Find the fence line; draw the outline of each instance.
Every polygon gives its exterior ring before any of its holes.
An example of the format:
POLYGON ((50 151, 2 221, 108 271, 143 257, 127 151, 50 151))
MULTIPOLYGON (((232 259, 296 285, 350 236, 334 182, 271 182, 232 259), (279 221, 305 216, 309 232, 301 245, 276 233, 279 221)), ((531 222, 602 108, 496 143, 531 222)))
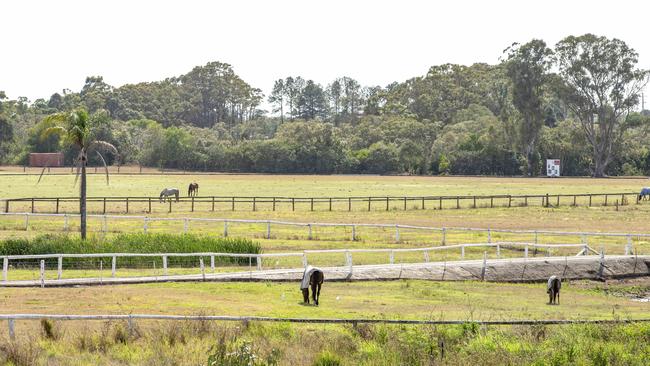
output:
MULTIPOLYGON (((530 206, 559 207, 564 199, 564 205, 579 206, 578 197, 585 200, 579 203, 585 206, 597 205, 593 198, 600 199, 600 205, 626 205, 633 201, 639 204, 638 193, 623 192, 616 193, 560 194, 512 195, 467 195, 445 196, 374 196, 318 197, 258 196, 209 196, 181 197, 177 200, 167 201, 168 212, 172 212, 174 204, 184 203, 190 206, 189 211, 194 212, 196 204, 210 204, 208 211, 215 211, 217 205, 223 205, 226 210, 234 211, 243 206, 256 212, 262 204, 268 206, 274 211, 283 205, 291 205, 291 210, 295 212, 296 206, 307 207, 313 212, 317 204, 324 210, 333 211, 335 204, 339 211, 352 211, 354 202, 356 210, 360 207, 371 212, 373 202, 375 209, 399 209, 408 210, 411 203, 411 209, 426 209, 496 207, 530 206)), ((104 215, 107 211, 107 204, 117 203, 124 204, 126 213, 129 214, 129 204, 147 204, 147 212, 152 214, 153 204, 166 202, 158 197, 134 196, 115 196, 113 197, 87 197, 87 204, 98 203, 103 205, 101 211, 104 215)), ((49 203, 48 210, 59 213, 61 204, 80 201, 78 197, 30 197, 26 198, 11 198, 3 199, 4 212, 11 212, 11 203, 31 203, 31 212, 36 212, 36 203, 49 203)))
MULTIPOLYGON (((108 219, 142 221, 142 229, 144 233, 148 232, 150 223, 171 221, 184 223, 184 232, 190 231, 190 222, 208 222, 223 223, 223 236, 227 237, 229 233, 229 224, 237 223, 252 224, 263 224, 267 226, 263 236, 270 240, 273 226, 282 226, 306 227, 308 231, 308 239, 313 241, 312 229, 318 227, 338 227, 351 229, 351 241, 358 240, 356 228, 381 228, 394 230, 394 236, 395 242, 400 242, 400 230, 406 229, 439 232, 441 233, 441 245, 447 245, 447 236, 452 232, 481 232, 486 234, 488 243, 492 241, 492 234, 502 233, 507 234, 533 234, 536 242, 539 235, 562 236, 579 236, 582 242, 586 243, 588 237, 604 237, 627 238, 628 246, 631 246, 632 238, 650 238, 650 233, 623 233, 601 232, 582 232, 522 229, 503 229, 460 227, 435 227, 395 224, 367 223, 354 223, 296 222, 272 220, 215 218, 194 218, 190 217, 170 218, 160 218, 143 216, 97 215, 89 214, 89 218, 102 218, 102 232, 106 233, 108 229, 108 219)), ((13 216, 24 217, 24 229, 29 231, 30 217, 59 217, 64 219, 63 230, 69 231, 69 218, 80 216, 76 214, 61 214, 27 213, 0 213, 0 217, 13 216)))
MULTIPOLYGON (((172 257, 199 257, 200 274, 205 278, 205 270, 203 257, 210 257, 210 271, 215 272, 215 258, 219 257, 232 258, 247 258, 249 271, 252 271, 253 259, 255 259, 256 270, 261 271, 263 267, 263 258, 298 257, 302 259, 302 267, 308 267, 308 254, 344 254, 345 267, 348 267, 351 273, 354 265, 353 254, 368 253, 387 253, 389 257, 387 262, 391 265, 395 264, 395 253, 421 252, 423 256, 421 262, 430 262, 429 253, 434 251, 460 249, 460 258, 464 261, 466 248, 492 247, 496 248, 496 257, 501 259, 501 248, 523 247, 523 258, 529 258, 529 249, 544 248, 550 251, 551 248, 581 248, 576 256, 586 255, 590 253, 600 254, 604 261, 604 250, 599 253, 592 248, 585 244, 542 244, 519 242, 497 242, 495 243, 476 243, 420 248, 402 248, 394 249, 388 248, 360 249, 334 249, 304 250, 300 252, 258 254, 240 253, 223 253, 211 252, 189 253, 90 253, 86 254, 76 253, 71 253, 23 255, 8 255, 0 257, 3 263, 2 272, 2 278, 5 283, 9 281, 10 261, 23 261, 23 268, 30 267, 24 261, 36 259, 40 261, 40 275, 41 287, 45 287, 45 259, 56 259, 57 267, 57 281, 63 277, 63 259, 68 258, 111 258, 111 277, 115 278, 117 274, 117 268, 118 258, 139 257, 159 257, 163 263, 162 272, 163 277, 168 275, 168 259, 172 257)), ((483 260, 485 265, 487 252, 484 252, 483 260)))

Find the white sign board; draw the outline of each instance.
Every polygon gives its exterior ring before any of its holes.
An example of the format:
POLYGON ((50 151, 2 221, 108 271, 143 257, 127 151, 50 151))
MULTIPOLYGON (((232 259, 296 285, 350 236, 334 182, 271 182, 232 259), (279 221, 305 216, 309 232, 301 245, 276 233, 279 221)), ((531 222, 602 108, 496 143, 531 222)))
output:
POLYGON ((560 175, 560 160, 558 159, 547 159, 546 162, 546 166, 547 176, 550 177, 559 177, 560 175))

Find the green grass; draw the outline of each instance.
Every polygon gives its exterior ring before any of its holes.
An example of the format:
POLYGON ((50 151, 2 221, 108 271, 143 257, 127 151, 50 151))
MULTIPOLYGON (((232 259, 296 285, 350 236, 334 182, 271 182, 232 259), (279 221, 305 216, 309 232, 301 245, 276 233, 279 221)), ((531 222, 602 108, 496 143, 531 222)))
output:
POLYGON ((444 283, 420 281, 403 281, 364 283, 326 283, 323 288, 321 307, 299 305, 300 295, 297 284, 239 283, 164 284, 63 289, 6 289, 0 301, 5 312, 56 313, 72 308, 83 314, 121 313, 264 315, 286 317, 349 317, 408 319, 467 319, 467 324, 448 326, 345 325, 195 322, 137 321, 131 332, 125 322, 97 322, 79 321, 57 322, 17 321, 16 326, 17 341, 12 342, 0 337, 0 361, 28 364, 104 365, 115 364, 153 365, 206 365, 210 356, 219 364, 240 365, 235 360, 256 360, 257 364, 301 365, 334 364, 348 365, 511 364, 541 365, 586 364, 609 365, 645 365, 650 354, 650 323, 596 325, 544 326, 480 326, 471 321, 527 318, 540 319, 622 319, 648 317, 650 311, 646 304, 611 295, 602 287, 650 289, 646 282, 598 284, 583 281, 567 283, 563 286, 562 305, 546 306, 545 284, 497 284, 472 282, 444 283))

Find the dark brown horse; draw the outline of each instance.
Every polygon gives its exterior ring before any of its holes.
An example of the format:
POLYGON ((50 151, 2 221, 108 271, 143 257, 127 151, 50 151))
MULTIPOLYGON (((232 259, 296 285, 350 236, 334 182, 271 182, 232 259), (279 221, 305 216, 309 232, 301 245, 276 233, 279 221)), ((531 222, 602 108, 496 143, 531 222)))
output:
POLYGON ((553 275, 549 279, 547 283, 547 292, 549 295, 549 304, 555 304, 559 305, 560 295, 561 281, 557 276, 553 275))
POLYGON ((190 183, 188 189, 188 196, 196 196, 198 193, 199 186, 198 183, 194 182, 195 183, 190 183))
POLYGON ((308 268, 305 272, 305 276, 309 276, 308 283, 306 278, 303 279, 303 283, 301 284, 301 288, 303 295, 304 303, 309 304, 309 287, 311 287, 312 294, 312 298, 315 305, 319 306, 319 300, 320 292, 322 285, 324 281, 324 276, 323 272, 319 269, 315 268, 308 268))

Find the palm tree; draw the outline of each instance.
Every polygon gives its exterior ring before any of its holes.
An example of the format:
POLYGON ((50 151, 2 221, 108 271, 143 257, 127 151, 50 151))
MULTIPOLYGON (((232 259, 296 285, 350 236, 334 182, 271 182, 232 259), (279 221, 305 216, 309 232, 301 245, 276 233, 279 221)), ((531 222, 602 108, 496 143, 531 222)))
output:
POLYGON ((74 146, 78 148, 79 152, 75 160, 75 164, 77 171, 74 184, 81 175, 80 194, 80 221, 81 239, 86 240, 87 225, 86 198, 87 194, 86 183, 86 169, 88 158, 88 154, 93 151, 97 153, 105 168, 107 183, 108 185, 108 171, 105 160, 100 151, 101 150, 110 152, 117 155, 117 148, 108 142, 94 139, 93 132, 91 128, 91 121, 86 110, 81 107, 70 112, 63 112, 50 115, 45 118, 45 122, 50 125, 43 132, 41 138, 44 139, 53 134, 61 136, 63 144, 74 146))

